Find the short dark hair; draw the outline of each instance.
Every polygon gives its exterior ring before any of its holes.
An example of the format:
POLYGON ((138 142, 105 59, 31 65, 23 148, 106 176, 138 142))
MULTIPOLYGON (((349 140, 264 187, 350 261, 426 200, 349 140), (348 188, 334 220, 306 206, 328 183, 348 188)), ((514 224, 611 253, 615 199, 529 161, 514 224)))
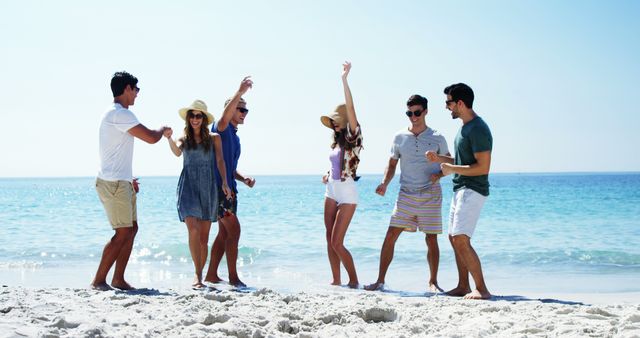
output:
POLYGON ((428 102, 427 98, 417 94, 411 95, 407 102, 407 106, 420 105, 424 108, 422 109, 427 109, 428 103, 428 102))
POLYGON ((128 85, 132 88, 136 86, 139 80, 134 76, 125 71, 115 72, 111 80, 110 86, 114 98, 123 94, 125 89, 128 85))
POLYGON ((472 89, 467 85, 463 83, 456 83, 458 84, 453 84, 449 86, 444 89, 444 94, 450 95, 452 100, 456 101, 461 100, 463 101, 467 108, 471 109, 473 106, 474 97, 474 93, 472 89))

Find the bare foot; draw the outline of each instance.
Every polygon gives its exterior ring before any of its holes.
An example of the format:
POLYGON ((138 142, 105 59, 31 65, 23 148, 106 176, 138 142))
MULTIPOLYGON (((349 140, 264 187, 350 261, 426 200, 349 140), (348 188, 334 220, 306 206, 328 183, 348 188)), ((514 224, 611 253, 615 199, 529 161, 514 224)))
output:
POLYGON ((198 282, 197 283, 193 283, 192 286, 193 289, 201 289, 206 288, 206 285, 202 284, 204 283, 198 282))
POLYGON ((461 297, 467 295, 472 290, 469 288, 457 287, 445 293, 450 296, 461 297))
POLYGON ((225 281, 216 275, 211 277, 207 276, 204 281, 207 282, 215 284, 222 282, 224 282, 225 281))
POLYGON ((434 284, 433 282, 429 282, 428 287, 429 292, 436 293, 440 293, 445 291, 441 288, 439 286, 436 281, 434 284))
POLYGON ((367 285, 363 288, 368 291, 382 291, 384 288, 384 283, 382 282, 378 282, 368 285, 367 285))
POLYGON ((90 285, 91 289, 99 291, 106 291, 113 290, 113 288, 109 286, 106 282, 101 282, 103 283, 93 283, 90 285))
POLYGON ((329 285, 339 286, 341 285, 341 281, 335 281, 335 280, 329 285))
POLYGON ((133 287, 126 282, 127 281, 121 280, 123 281, 112 281, 111 287, 126 291, 129 290, 135 290, 135 287, 133 287))
POLYGON ((246 287, 246 284, 245 284, 241 281, 239 279, 235 281, 230 281, 229 283, 235 287, 238 288, 242 288, 246 287))
POLYGON ((202 283, 202 279, 196 275, 195 277, 194 275, 194 281, 193 279, 192 285, 194 288, 197 287, 202 287, 205 285, 202 283))
POLYGON ((358 289, 360 285, 359 284, 356 280, 355 282, 350 282, 346 285, 350 288, 353 289, 358 289))
POLYGON ((464 299, 489 299, 491 298, 491 294, 487 291, 481 292, 476 289, 471 292, 466 294, 464 297, 464 299))

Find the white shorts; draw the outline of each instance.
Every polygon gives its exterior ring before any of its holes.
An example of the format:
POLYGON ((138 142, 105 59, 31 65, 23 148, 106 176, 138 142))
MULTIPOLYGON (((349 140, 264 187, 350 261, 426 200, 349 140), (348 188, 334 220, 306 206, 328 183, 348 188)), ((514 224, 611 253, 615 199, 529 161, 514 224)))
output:
POLYGON ((448 232, 450 236, 462 235, 466 235, 471 238, 475 230, 477 222, 479 218, 481 210, 487 197, 471 189, 463 188, 454 192, 454 195, 452 199, 449 217, 449 230, 448 232))
POLYGON ((336 201, 338 205, 345 204, 358 204, 358 193, 356 187, 355 182, 352 178, 348 178, 344 181, 330 179, 326 185, 325 197, 332 199, 336 201))

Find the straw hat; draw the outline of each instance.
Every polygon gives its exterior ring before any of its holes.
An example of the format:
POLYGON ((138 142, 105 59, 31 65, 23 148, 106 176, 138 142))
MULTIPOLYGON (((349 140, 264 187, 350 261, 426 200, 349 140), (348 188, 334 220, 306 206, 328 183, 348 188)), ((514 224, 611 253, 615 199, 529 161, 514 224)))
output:
POLYGON ((345 104, 340 104, 335 108, 333 112, 323 116, 320 118, 323 125, 333 130, 334 128, 331 122, 332 121, 342 129, 347 127, 347 112, 345 104))
POLYGON ((196 100, 188 107, 186 107, 179 110, 179 115, 182 119, 186 121, 186 116, 188 111, 191 110, 195 110, 203 112, 207 117, 207 125, 208 125, 214 122, 214 116, 210 113, 207 110, 207 106, 204 101, 200 100, 196 100))

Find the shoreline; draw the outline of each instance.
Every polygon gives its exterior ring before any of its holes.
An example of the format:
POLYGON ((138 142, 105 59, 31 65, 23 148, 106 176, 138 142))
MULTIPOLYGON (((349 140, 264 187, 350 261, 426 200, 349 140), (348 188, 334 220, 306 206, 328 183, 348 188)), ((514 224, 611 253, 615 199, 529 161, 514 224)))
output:
POLYGON ((498 296, 486 301, 475 301, 439 295, 401 295, 397 293, 368 292, 339 288, 329 291, 306 293, 282 294, 266 288, 255 290, 240 290, 140 289, 132 292, 112 291, 101 292, 85 289, 30 288, 1 286, 0 291, 0 337, 20 335, 29 336, 158 336, 221 336, 256 337, 277 336, 317 337, 336 336, 410 336, 419 335, 452 336, 556 335, 627 336, 640 335, 640 302, 632 304, 586 305, 565 300, 542 299, 538 300, 527 297, 498 296))
MULTIPOLYGON (((511 278, 507 280, 501 278, 491 279, 490 290, 495 299, 506 300, 548 300, 589 305, 640 304, 640 291, 637 287, 625 288, 634 280, 633 276, 603 276, 592 278, 583 278, 586 276, 563 276, 567 279, 555 277, 544 280, 536 275, 526 279, 511 278), (597 288, 593 285, 601 285, 606 282, 610 285, 612 281, 619 283, 617 288, 597 288), (575 282, 574 288, 569 287, 575 282)), ((0 287, 48 290, 53 289, 87 289, 94 275, 95 265, 92 261, 83 264, 70 266, 57 266, 53 268, 0 268, 0 287)), ((299 271, 295 273, 279 271, 267 274, 263 271, 258 272, 251 269, 246 269, 241 276, 250 289, 256 290, 265 288, 284 295, 291 295, 301 293, 331 293, 346 287, 332 286, 323 278, 324 274, 314 275, 299 271)), ((188 267, 179 267, 175 269, 168 269, 155 265, 133 264, 128 270, 127 279, 134 287, 145 289, 189 291, 193 276, 188 267)), ((407 271, 396 270, 389 277, 384 294, 400 297, 427 297, 431 294, 426 290, 426 279, 415 277, 407 279, 407 271), (405 276, 402 283, 398 281, 403 274, 405 276)), ((451 271, 441 271, 440 285, 445 291, 454 286, 456 281, 451 271)), ((351 291, 365 293, 381 293, 362 290, 365 285, 374 281, 372 274, 363 273, 360 289, 351 291)), ((228 288, 225 284, 221 284, 223 289, 228 288)))

